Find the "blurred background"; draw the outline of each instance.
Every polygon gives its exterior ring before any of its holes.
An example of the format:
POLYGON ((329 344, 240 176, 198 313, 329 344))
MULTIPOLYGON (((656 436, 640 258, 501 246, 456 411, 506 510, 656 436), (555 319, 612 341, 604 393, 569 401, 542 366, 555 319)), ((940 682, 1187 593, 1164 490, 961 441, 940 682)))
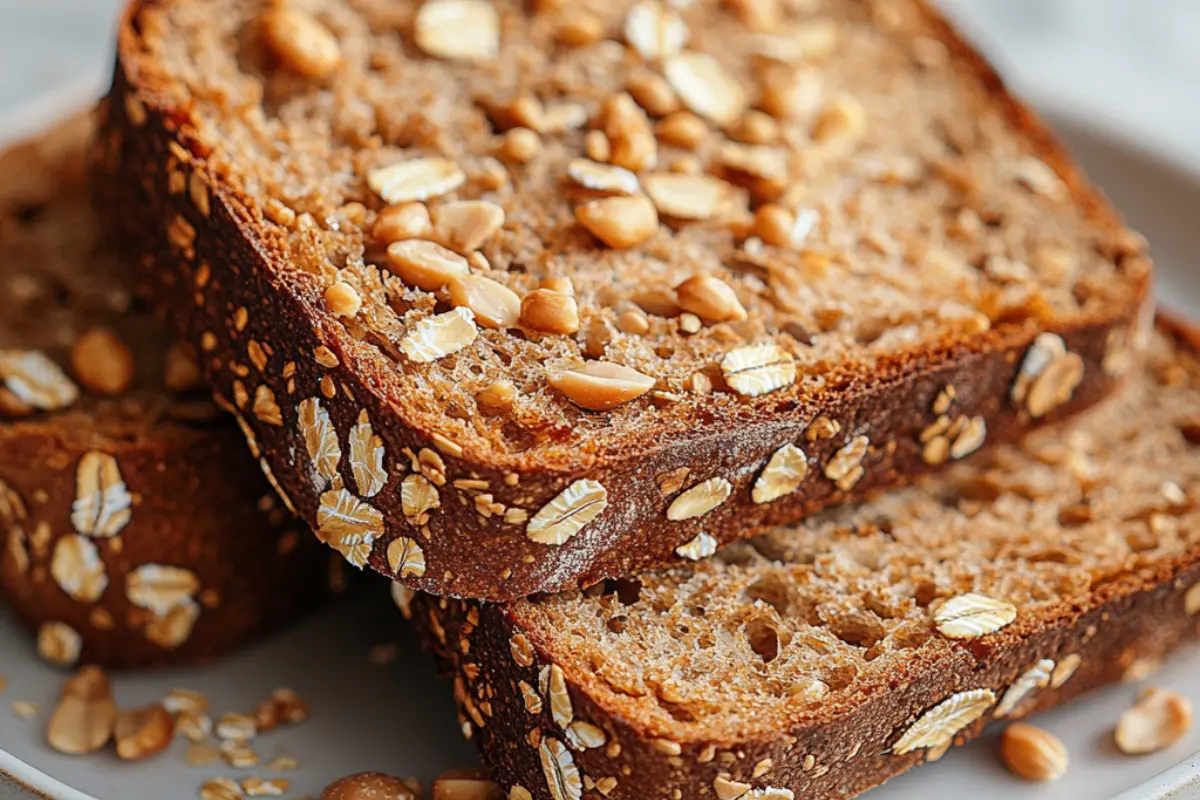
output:
MULTIPOLYGON (((1163 151, 1174 161, 1200 169, 1200 4, 1200 0, 939 0, 992 56, 1019 91, 1042 106, 1070 114, 1163 151)), ((121 0, 0 0, 0 138, 21 134, 31 105, 61 104, 62 99, 95 94, 108 74, 110 55, 109 34, 121 0)))

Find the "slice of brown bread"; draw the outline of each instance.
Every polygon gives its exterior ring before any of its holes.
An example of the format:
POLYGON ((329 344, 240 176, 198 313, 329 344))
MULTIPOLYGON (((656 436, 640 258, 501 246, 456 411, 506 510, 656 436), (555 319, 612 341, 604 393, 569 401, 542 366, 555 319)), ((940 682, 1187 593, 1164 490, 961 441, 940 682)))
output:
POLYGON ((118 66, 104 115, 102 204, 144 268, 145 288, 197 350, 217 391, 246 414, 258 444, 305 520, 349 558, 429 592, 502 600, 587 583, 667 561, 702 533, 715 547, 832 504, 893 486, 1045 420, 1081 410, 1108 392, 1148 290, 1145 252, 1033 115, 1009 97, 993 71, 937 15, 915 0, 693 3, 680 10, 648 0, 529 3, 525 0, 297 0, 284 9, 252 0, 145 0, 133 3, 121 24, 118 66))
POLYGON ((812 517, 801 527, 775 530, 736 545, 692 568, 651 572, 582 591, 495 606, 398 593, 452 674, 464 724, 510 797, 543 800, 685 798, 849 798, 978 734, 986 723, 1043 710, 1102 684, 1147 675, 1171 648, 1198 631, 1200 591, 1200 336, 1175 331, 1155 336, 1144 373, 1118 395, 1075 422, 1035 433, 1019 446, 1004 446, 902 491, 812 517))
POLYGON ((0 595, 38 636, 41 654, 58 663, 84 662, 123 667, 206 660, 288 619, 327 594, 329 555, 283 507, 246 449, 237 425, 201 389, 198 370, 130 293, 131 269, 102 244, 102 231, 92 211, 84 158, 94 125, 82 115, 0 156, 0 545, 0 595))

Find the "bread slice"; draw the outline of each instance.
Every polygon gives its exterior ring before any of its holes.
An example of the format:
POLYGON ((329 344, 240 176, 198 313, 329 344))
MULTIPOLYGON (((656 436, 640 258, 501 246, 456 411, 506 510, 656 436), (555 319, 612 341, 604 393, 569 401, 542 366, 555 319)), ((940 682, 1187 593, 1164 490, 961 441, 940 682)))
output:
POLYGON ((182 663, 208 659, 289 619, 327 594, 329 555, 284 508, 245 449, 237 424, 212 403, 193 362, 169 338, 130 290, 131 269, 102 244, 102 231, 92 211, 84 158, 94 127, 89 117, 79 116, 0 156, 0 596, 38 636, 40 653, 56 663, 87 662, 119 667, 182 663))
POLYGON ((892 486, 1043 421, 1078 411, 1108 393, 1147 294, 1149 267, 1141 241, 1123 227, 1035 116, 1009 98, 995 74, 941 19, 916 0, 659 4, 653 0, 602 2, 296 0, 285 9, 246 0, 150 0, 132 3, 121 27, 117 70, 104 115, 102 204, 144 268, 145 289, 204 357, 207 378, 246 415, 265 457, 306 521, 349 558, 427 592, 501 600, 592 582, 723 545, 768 526, 892 486))
POLYGON ((517 797, 545 800, 679 798, 841 798, 854 796, 979 734, 985 724, 1042 710, 1104 683, 1146 676, 1174 646, 1197 632, 1200 595, 1200 336, 1174 328, 1154 337, 1145 371, 1118 395, 1075 422, 1032 434, 1021 446, 1006 446, 870 503, 823 512, 798 527, 766 532, 695 566, 642 574, 585 590, 498 606, 399 594, 452 675, 464 723, 504 788, 517 797))

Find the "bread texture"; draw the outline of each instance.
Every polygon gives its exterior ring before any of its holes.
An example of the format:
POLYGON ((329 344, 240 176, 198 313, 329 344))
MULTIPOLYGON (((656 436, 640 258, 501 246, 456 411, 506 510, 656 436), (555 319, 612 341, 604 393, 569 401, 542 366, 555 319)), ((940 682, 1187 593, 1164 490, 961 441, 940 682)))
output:
POLYGON ((1200 608, 1200 376, 1196 334, 1174 327, 1154 337, 1144 372, 1120 393, 1068 425, 1037 431, 1019 445, 998 446, 977 459, 866 504, 841 507, 735 545, 692 568, 649 572, 586 590, 496 606, 398 592, 399 603, 421 625, 453 682, 465 727, 508 796, 541 800, 699 798, 845 798, 854 796, 979 734, 985 725, 1045 710, 1102 684, 1147 677, 1173 647, 1197 633, 1200 608))
POLYGON ((40 654, 63 666, 78 661, 119 668, 204 661, 289 620, 329 594, 330 555, 284 507, 246 449, 235 421, 213 403, 196 367, 131 293, 132 270, 104 244, 103 231, 92 210, 85 155, 95 126, 82 115, 0 155, 0 545, 0 596, 37 635, 40 654))
POLYGON ((257 0, 142 0, 125 13, 98 155, 101 205, 142 268, 143 288, 198 351, 215 390, 246 417, 254 440, 302 517, 349 559, 431 593, 501 600, 586 584, 671 560, 700 535, 717 546, 846 500, 861 499, 1089 405, 1113 390, 1146 304, 1150 266, 1141 240, 1122 225, 1037 118, 1009 96, 992 70, 933 12, 917 1, 832 0, 810 5, 698 2, 680 10, 653 2, 570 3, 305 0, 280 9, 257 0), (953 416, 937 410, 944 394, 953 397, 953 416))

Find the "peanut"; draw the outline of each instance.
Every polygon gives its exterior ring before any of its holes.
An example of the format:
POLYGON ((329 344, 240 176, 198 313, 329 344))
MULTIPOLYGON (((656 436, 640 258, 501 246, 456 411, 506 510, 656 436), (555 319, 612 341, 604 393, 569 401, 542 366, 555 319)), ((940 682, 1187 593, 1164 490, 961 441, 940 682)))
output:
POLYGON ((1020 777, 1032 781, 1053 781, 1065 774, 1068 764, 1068 752, 1062 742, 1052 734, 1031 724, 1018 722, 1007 727, 1002 735, 1000 745, 1001 756, 1008 769, 1020 777))

